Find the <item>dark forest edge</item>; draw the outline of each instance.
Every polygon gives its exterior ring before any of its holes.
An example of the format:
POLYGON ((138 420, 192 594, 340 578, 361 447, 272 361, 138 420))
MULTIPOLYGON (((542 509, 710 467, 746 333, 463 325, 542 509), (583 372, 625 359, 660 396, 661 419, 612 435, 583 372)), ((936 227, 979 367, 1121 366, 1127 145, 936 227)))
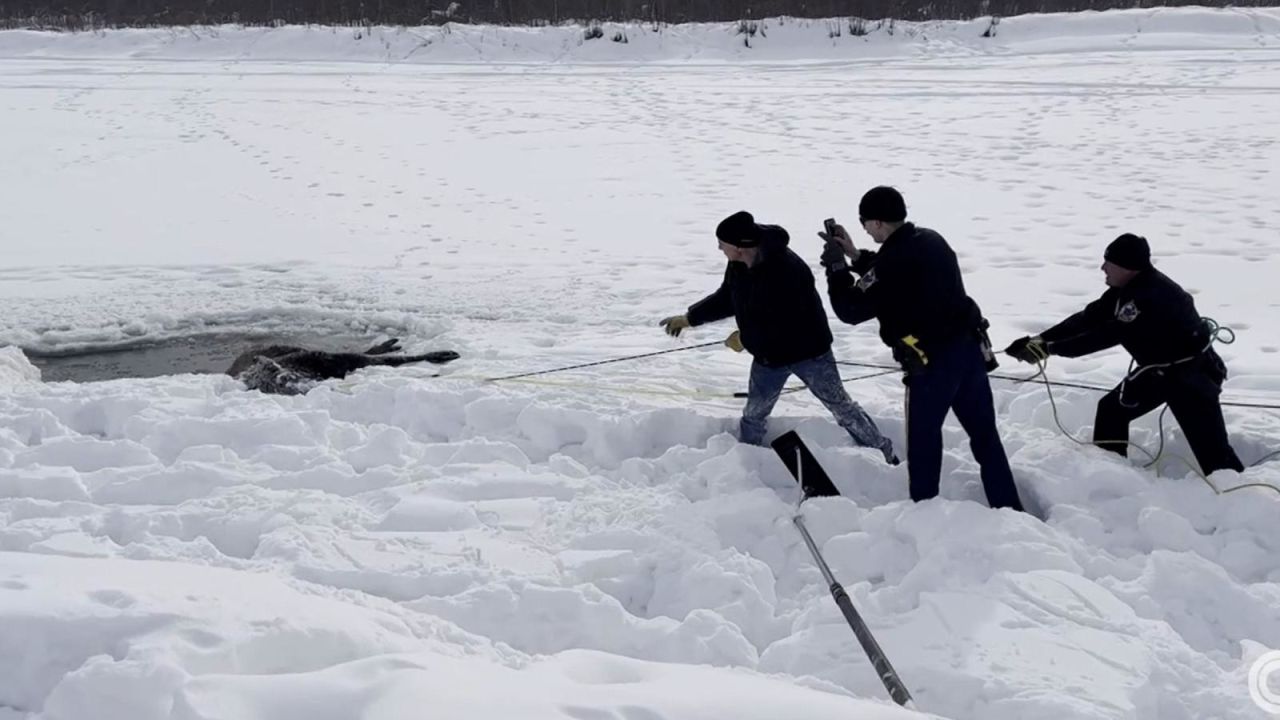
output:
POLYGON ((68 5, 22 0, 0 1, 0 28, 64 31, 230 25, 253 27, 275 27, 291 25, 318 25, 344 27, 426 26, 456 23, 536 27, 558 25, 585 25, 587 33, 600 32, 599 22, 651 23, 656 27, 685 23, 742 21, 746 30, 753 20, 781 17, 808 18, 847 18, 847 32, 852 35, 870 31, 875 25, 864 18, 894 19, 907 21, 993 19, 1033 13, 1053 13, 1163 7, 1269 7, 1276 0, 1140 3, 1092 0, 872 0, 853 2, 846 0, 686 0, 677 3, 663 0, 497 0, 491 3, 390 0, 138 0, 116 0, 68 5))

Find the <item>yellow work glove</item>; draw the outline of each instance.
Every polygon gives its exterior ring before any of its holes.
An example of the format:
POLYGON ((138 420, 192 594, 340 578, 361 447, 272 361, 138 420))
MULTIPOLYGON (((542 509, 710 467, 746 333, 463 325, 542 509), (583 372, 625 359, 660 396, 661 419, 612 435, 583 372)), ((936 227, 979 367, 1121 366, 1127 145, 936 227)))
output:
POLYGON ((724 343, 726 347, 730 348, 735 352, 742 352, 744 349, 740 336, 740 331, 735 330, 727 337, 724 343))
POLYGON ((659 322, 668 334, 674 337, 680 336, 681 331, 691 326, 686 315, 679 315, 665 318, 659 322))

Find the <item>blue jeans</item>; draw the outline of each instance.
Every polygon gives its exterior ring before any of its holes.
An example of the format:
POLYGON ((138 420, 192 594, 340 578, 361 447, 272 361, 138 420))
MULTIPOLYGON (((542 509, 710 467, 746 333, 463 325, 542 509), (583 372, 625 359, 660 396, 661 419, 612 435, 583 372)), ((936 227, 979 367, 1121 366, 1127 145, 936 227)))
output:
POLYGON ((750 374, 748 398, 740 424, 740 438, 742 442, 762 446, 769 416, 790 376, 794 375, 802 381, 813 395, 822 402, 851 437, 856 445, 881 450, 887 462, 897 463, 891 440, 882 435, 874 421, 845 391, 832 353, 829 351, 816 357, 781 367, 769 367, 753 361, 750 374))
POLYGON ((907 377, 907 453, 910 496, 917 502, 938 495, 943 449, 942 428, 948 412, 952 411, 969 437, 971 450, 980 467, 981 477, 990 507, 1022 509, 1007 457, 997 430, 992 395, 982 353, 977 342, 960 341, 930 353, 928 367, 907 377))

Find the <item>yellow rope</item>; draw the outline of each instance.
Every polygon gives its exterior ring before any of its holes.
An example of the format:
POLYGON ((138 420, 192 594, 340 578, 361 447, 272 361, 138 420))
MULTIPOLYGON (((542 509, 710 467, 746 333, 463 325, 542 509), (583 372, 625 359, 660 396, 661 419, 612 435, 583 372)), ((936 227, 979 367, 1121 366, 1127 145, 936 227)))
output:
POLYGON ((1050 403, 1054 421, 1061 433, 1070 440, 1083 446, 1124 445, 1138 449, 1151 460, 1145 467, 1155 466, 1158 476, 1160 468, 1159 463, 1165 455, 1181 462, 1186 466, 1212 489, 1215 494, 1220 495, 1251 487, 1266 488, 1280 494, 1280 488, 1266 483, 1246 483, 1223 490, 1218 488, 1209 477, 1200 470, 1197 465, 1182 455, 1165 451, 1162 432, 1160 448, 1154 455, 1147 448, 1127 440, 1084 441, 1077 438, 1065 428, 1061 421, 1052 388, 1052 384, 1047 375, 1048 354, 1034 345, 1027 346, 1036 357, 1038 372, 1029 379, 1039 378, 1043 381, 1050 403))
MULTIPOLYGON (((571 381, 561 381, 541 379, 521 378, 512 378, 495 381, 475 378, 484 382, 518 383, 554 387, 565 387, 607 391, 625 395, 639 395, 669 397, 687 397, 709 399, 733 399, 733 394, 717 393, 711 393, 700 391, 666 390, 657 390, 629 387, 621 387, 571 381)), ((450 376, 459 379, 474 379, 458 376, 450 376)))

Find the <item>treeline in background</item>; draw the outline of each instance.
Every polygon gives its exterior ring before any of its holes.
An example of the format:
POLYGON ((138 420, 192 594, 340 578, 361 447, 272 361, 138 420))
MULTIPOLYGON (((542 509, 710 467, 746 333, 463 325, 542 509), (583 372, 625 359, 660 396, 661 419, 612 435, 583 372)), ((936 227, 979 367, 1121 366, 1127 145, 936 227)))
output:
POLYGON ((0 0, 0 27, 78 30, 121 27, 151 27, 232 24, 263 26, 292 24, 418 26, 452 22, 515 25, 539 25, 598 21, 642 21, 660 24, 737 21, 781 16, 806 17, 892 18, 902 20, 959 19, 1039 13, 1182 5, 1249 7, 1273 5, 1275 0, 1201 0, 1192 3, 1175 0, 1154 3, 1114 0, 87 0, 0 0))

